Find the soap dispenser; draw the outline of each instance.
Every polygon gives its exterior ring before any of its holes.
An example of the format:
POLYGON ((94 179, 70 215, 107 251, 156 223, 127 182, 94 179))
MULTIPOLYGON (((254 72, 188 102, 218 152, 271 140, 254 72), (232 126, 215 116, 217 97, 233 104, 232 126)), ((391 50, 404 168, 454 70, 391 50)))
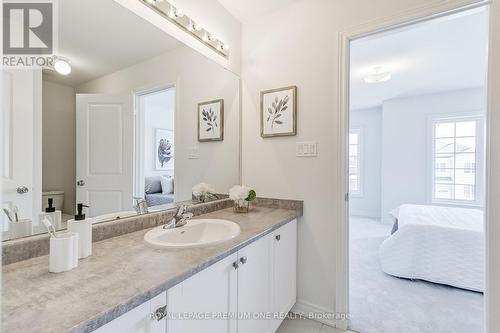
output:
POLYGON ((45 212, 39 215, 40 221, 42 221, 47 217, 50 221, 56 230, 60 230, 62 227, 61 222, 62 224, 62 213, 60 210, 56 210, 56 209, 53 205, 53 198, 48 198, 48 207, 45 208, 45 212))
POLYGON ((78 234, 79 250, 78 258, 80 259, 85 258, 91 255, 92 251, 92 230, 93 218, 87 218, 83 212, 84 207, 88 208, 89 206, 79 203, 77 206, 77 214, 73 217, 75 218, 68 221, 68 231, 73 232, 78 234))

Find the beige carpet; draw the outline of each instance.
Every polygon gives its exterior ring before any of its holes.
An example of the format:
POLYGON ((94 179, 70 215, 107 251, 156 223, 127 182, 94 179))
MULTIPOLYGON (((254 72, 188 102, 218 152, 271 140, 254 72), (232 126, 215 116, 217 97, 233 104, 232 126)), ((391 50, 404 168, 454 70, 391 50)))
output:
POLYGON ((378 248, 384 239, 390 235, 391 226, 381 224, 375 220, 353 217, 350 222, 350 301, 351 329, 363 333, 478 333, 484 332, 483 325, 484 321, 483 294, 421 281, 414 281, 393 277, 382 272, 380 268, 378 257, 378 248))

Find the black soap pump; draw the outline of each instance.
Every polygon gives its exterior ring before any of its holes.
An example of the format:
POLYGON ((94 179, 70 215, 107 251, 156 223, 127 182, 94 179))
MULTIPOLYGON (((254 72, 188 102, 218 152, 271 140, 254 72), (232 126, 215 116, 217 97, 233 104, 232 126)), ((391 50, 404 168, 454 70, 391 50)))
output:
POLYGON ((48 198, 48 207, 45 208, 45 212, 48 213, 52 213, 56 211, 55 207, 53 207, 53 198, 48 198))
POLYGON ((56 208, 54 205, 54 199, 50 197, 49 197, 47 201, 49 206, 44 208, 46 209, 39 215, 41 222, 44 218, 48 218, 54 227, 58 230, 62 228, 62 213, 60 210, 56 210, 56 208))
POLYGON ((83 209, 84 207, 89 208, 89 207, 90 206, 88 206, 81 203, 77 204, 77 214, 75 214, 74 219, 76 221, 81 221, 86 219, 86 217, 84 213, 83 214, 83 209))
POLYGON ((81 203, 77 203, 77 212, 74 217, 75 218, 68 221, 68 232, 78 233, 78 258, 80 259, 85 258, 91 255, 92 251, 92 230, 93 218, 87 218, 83 212, 83 208, 88 208, 90 207, 81 203))

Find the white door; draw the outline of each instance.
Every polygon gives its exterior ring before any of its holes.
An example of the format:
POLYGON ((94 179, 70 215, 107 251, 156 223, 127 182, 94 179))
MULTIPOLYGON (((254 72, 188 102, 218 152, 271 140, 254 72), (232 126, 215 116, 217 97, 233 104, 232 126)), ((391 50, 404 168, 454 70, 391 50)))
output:
POLYGON ((94 331, 94 333, 165 333, 166 325, 166 318, 158 318, 159 320, 152 318, 151 314, 155 313, 156 310, 166 305, 166 293, 165 291, 151 300, 140 305, 119 317, 94 331))
MULTIPOLYGON (((293 221, 278 229, 273 235, 273 266, 273 311, 284 315, 289 312, 296 301, 296 277, 297 273, 296 269, 297 255, 297 222, 293 221)), ((281 322, 279 321, 275 323, 276 329, 281 322)))
POLYGON ((132 209, 133 201, 133 106, 132 95, 127 96, 84 94, 76 94, 76 143, 77 161, 76 180, 77 185, 76 196, 77 202, 90 205, 88 216, 96 216, 114 212, 124 211, 132 209))
MULTIPOLYGON (((236 320, 233 318, 225 318, 221 315, 228 314, 236 314, 237 298, 237 272, 234 266, 238 256, 234 254, 218 262, 167 291, 167 305, 169 313, 171 317, 167 321, 167 333, 236 333, 236 320), (202 316, 198 318, 194 317, 178 318, 184 314, 190 314, 202 316), (203 317, 206 313, 207 317, 203 317)), ((260 331, 252 331, 256 333, 260 331)))
MULTIPOLYGON (((2 70, 2 154, 3 158, 2 175, 2 195, 3 205, 14 204, 19 207, 19 218, 32 218, 34 226, 38 224, 37 218, 41 208, 41 146, 41 102, 41 70, 2 70)), ((8 227, 7 219, 2 212, 2 219, 3 231, 6 232, 8 227)))
POLYGON ((272 244, 271 239, 272 235, 268 235, 238 251, 239 262, 238 275, 238 314, 243 317, 238 321, 238 333, 265 333, 272 332, 272 318, 268 318, 262 317, 271 312, 272 291, 271 268, 271 248, 272 244))

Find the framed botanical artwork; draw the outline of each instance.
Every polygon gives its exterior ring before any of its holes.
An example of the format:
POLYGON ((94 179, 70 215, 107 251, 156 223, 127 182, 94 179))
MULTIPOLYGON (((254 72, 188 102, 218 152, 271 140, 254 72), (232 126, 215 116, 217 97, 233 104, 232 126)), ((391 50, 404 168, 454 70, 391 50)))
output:
POLYGON ((260 112, 261 134, 263 138, 269 137, 288 136, 292 136, 296 135, 297 129, 297 86, 290 86, 261 92, 260 101, 260 112))
POLYGON ((222 141, 224 137, 224 102, 223 98, 218 100, 215 100, 198 104, 198 141, 202 142, 217 141, 222 141))
POLYGON ((174 131, 160 128, 156 128, 154 138, 154 153, 155 161, 154 165, 156 170, 168 170, 173 169, 174 165, 174 131))

